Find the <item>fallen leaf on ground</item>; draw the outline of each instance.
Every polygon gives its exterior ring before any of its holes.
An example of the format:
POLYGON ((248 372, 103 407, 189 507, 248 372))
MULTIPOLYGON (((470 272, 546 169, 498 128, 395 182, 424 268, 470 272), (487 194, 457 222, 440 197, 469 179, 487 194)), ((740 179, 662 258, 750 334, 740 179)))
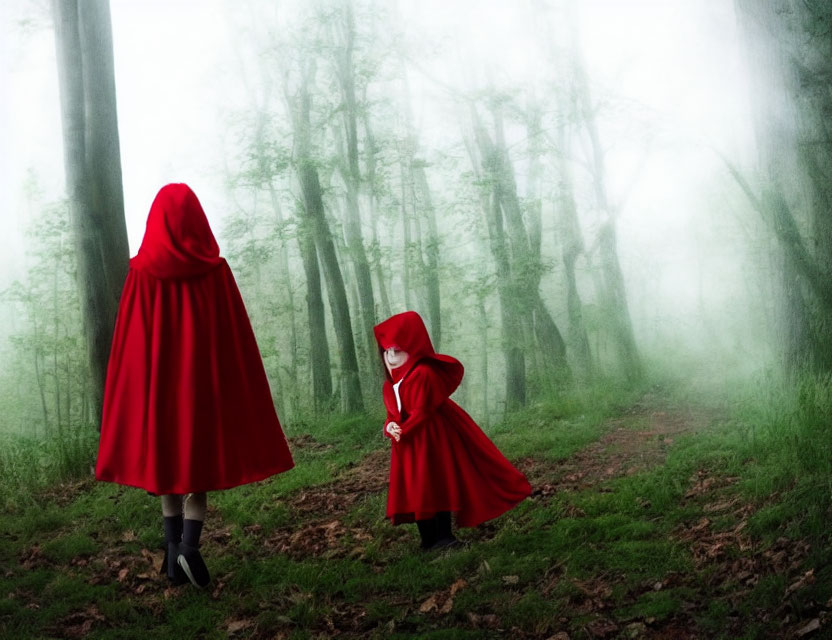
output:
POLYGON ((453 583, 450 588, 450 595, 453 596, 467 585, 467 582, 463 579, 459 579, 453 583))
POLYGON ((798 637, 802 637, 820 629, 820 621, 818 618, 814 618, 804 626, 802 627, 796 632, 798 637))
POLYGON ((446 614, 450 612, 453 606, 454 596, 462 589, 467 586, 467 582, 463 579, 459 579, 452 584, 447 593, 441 591, 433 594, 423 602, 419 609, 420 613, 428 613, 432 611, 442 614, 446 614))
POLYGON ((438 609, 437 599, 437 595, 434 594, 424 601, 420 607, 419 610, 420 613, 427 613, 433 610, 438 609))
POLYGON ((69 638, 83 638, 87 636, 96 622, 104 621, 105 617, 101 614, 96 605, 93 604, 82 610, 69 615, 61 619, 59 623, 60 637, 69 638))
POLYGON ((470 612, 467 615, 470 622, 476 627, 482 627, 495 628, 499 626, 499 618, 494 614, 478 614, 470 612))
POLYGON ((718 502, 706 504, 702 509, 706 512, 715 512, 724 511, 734 506, 739 502, 739 498, 735 496, 735 498, 718 502))
POLYGON ((784 599, 793 593, 815 582, 814 569, 810 569, 803 574, 798 580, 790 585, 786 590, 784 594, 784 599))
MULTIPOLYGON (((215 587, 212 592, 212 598, 217 599, 223 591, 225 584, 225 580, 219 580, 215 582, 215 587)), ((261 603, 261 607, 262 605, 265 603, 261 603)))
POLYGON ((618 626, 610 620, 609 620, 603 618, 594 620, 587 625, 587 628, 594 637, 603 638, 608 636, 618 631, 618 626))
POLYGON ((253 621, 249 619, 244 619, 242 620, 237 620, 229 622, 227 626, 227 634, 233 634, 250 627, 253 625, 253 621))
POLYGON ((633 639, 641 638, 645 636, 647 631, 646 624, 639 622, 635 622, 627 625, 625 629, 626 637, 633 639))

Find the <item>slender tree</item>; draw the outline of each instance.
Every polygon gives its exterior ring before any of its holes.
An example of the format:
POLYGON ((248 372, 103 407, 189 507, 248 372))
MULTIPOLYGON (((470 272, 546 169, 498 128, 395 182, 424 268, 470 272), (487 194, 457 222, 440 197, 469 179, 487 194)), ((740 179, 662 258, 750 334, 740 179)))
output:
POLYGON ((373 327, 376 323, 375 301, 370 268, 363 240, 359 195, 362 190, 362 182, 359 160, 358 135, 359 107, 356 97, 356 78, 354 59, 356 43, 356 30, 351 0, 345 0, 341 6, 335 22, 338 45, 334 50, 336 75, 341 93, 341 109, 345 139, 345 162, 340 164, 342 179, 346 187, 346 214, 344 227, 347 246, 354 271, 358 292, 363 341, 371 372, 377 373, 379 368, 372 365, 376 362, 373 327))
POLYGON ((497 159, 493 147, 481 122, 475 106, 471 103, 471 109, 474 132, 473 138, 466 136, 466 145, 480 190, 481 206, 485 217, 491 254, 494 260, 501 321, 502 342, 506 377, 506 410, 513 410, 523 406, 526 401, 526 367, 522 336, 521 307, 513 273, 501 201, 502 183, 498 175, 497 159))
MULTIPOLYGON (((392 314, 389 297, 387 280, 389 276, 386 269, 382 266, 381 247, 378 232, 378 205, 379 179, 377 169, 377 156, 379 151, 369 118, 369 109, 362 109, 362 122, 364 130, 364 137, 366 172, 366 181, 372 237, 369 252, 373 270, 376 280, 376 287, 380 295, 381 312, 384 317, 388 317, 392 314)), ((363 103, 367 105, 366 83, 364 87, 363 103)))
POLYGON ((314 80, 316 69, 316 62, 312 59, 302 63, 297 92, 293 96, 286 87, 286 97, 292 117, 295 140, 295 163, 303 201, 303 211, 308 231, 314 239, 316 251, 321 263, 326 281, 334 327, 340 355, 340 381, 342 409, 347 412, 363 411, 363 404, 355 345, 345 285, 325 211, 319 174, 312 150, 311 99, 310 86, 314 80))
POLYGON ((753 121, 759 149, 763 183, 759 188, 751 184, 729 162, 729 169, 770 228, 780 247, 782 270, 780 302, 784 365, 787 373, 794 374, 807 368, 819 372, 832 372, 832 204, 832 141, 829 135, 829 118, 832 102, 828 89, 832 66, 832 11, 827 3, 798 0, 779 0, 767 3, 748 0, 735 0, 736 12, 748 55, 753 95, 753 121))
POLYGON ((606 320, 609 324, 616 349, 620 368, 624 376, 632 382, 643 378, 643 369, 632 326, 623 276, 618 255, 616 221, 617 209, 610 200, 607 189, 607 177, 606 164, 589 83, 583 62, 576 44, 573 53, 573 69, 575 81, 576 100, 579 106, 581 120, 589 140, 590 165, 595 202, 601 215, 596 246, 601 270, 601 303, 606 320))
POLYGON ((566 280, 567 310, 569 321, 568 339, 570 350, 580 376, 586 381, 591 379, 593 370, 592 359, 587 331, 583 313, 583 305, 577 285, 576 268, 577 259, 584 253, 584 244, 578 217, 570 168, 566 153, 568 147, 567 110, 565 97, 560 97, 559 102, 559 110, 557 126, 557 147, 554 151, 558 185, 557 207, 562 248, 562 258, 566 280))
MULTIPOLYGON (((424 235, 424 241, 420 243, 420 252, 424 253, 426 260, 423 265, 427 302, 428 317, 433 344, 436 349, 440 349, 442 337, 441 300, 440 285, 440 243, 436 218, 431 192, 426 173, 427 164, 423 159, 413 157, 410 162, 412 181, 414 188, 414 198, 418 211, 417 215, 424 218, 427 225, 424 235)), ((422 236, 421 224, 419 224, 419 235, 422 236)))
POLYGON ((78 266, 78 279, 92 381, 91 392, 96 421, 100 420, 106 370, 118 301, 126 274, 129 256, 124 210, 116 107, 112 35, 108 0, 52 0, 52 11, 54 20, 64 146, 64 163, 78 266))
MULTIPOLYGON (((491 186, 494 201, 490 203, 489 234, 493 239, 497 233, 501 238, 495 245, 492 239, 492 252, 496 260, 504 263, 497 269, 509 278, 504 285, 506 301, 510 308, 508 321, 510 325, 515 349, 541 356, 531 359, 536 379, 541 380, 551 393, 569 379, 570 373, 566 360, 565 343, 540 294, 540 283, 543 270, 540 253, 539 213, 532 198, 532 210, 529 215, 532 229, 531 235, 526 226, 503 130, 503 120, 498 98, 492 99, 492 114, 494 118, 494 136, 490 135, 473 104, 471 109, 477 146, 483 175, 491 186)), ((514 375, 520 375, 519 357, 515 353, 512 357, 514 375)), ((522 400, 518 397, 507 403, 508 408, 525 403, 525 390, 522 400)), ((526 363, 523 355, 523 388, 525 388, 526 363)), ((514 390, 519 392, 519 386, 513 381, 514 390)))

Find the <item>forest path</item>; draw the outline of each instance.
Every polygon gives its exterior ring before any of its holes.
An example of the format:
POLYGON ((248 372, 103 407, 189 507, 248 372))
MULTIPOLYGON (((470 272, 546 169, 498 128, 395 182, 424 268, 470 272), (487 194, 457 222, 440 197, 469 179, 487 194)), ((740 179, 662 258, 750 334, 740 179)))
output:
POLYGON ((670 406, 656 395, 648 393, 620 414, 604 422, 601 439, 591 443, 564 460, 555 461, 531 457, 519 461, 518 466, 527 476, 533 487, 533 496, 548 496, 560 491, 580 491, 596 488, 603 483, 617 477, 639 473, 662 464, 669 449, 678 437, 703 430, 719 417, 716 412, 690 406, 686 407, 670 406))
MULTIPOLYGON (((778 499, 754 505, 739 489, 740 482, 703 449, 682 444, 684 437, 706 431, 725 417, 713 410, 669 401, 660 394, 647 394, 585 434, 593 440, 557 459, 542 444, 538 453, 513 460, 533 484, 532 498, 498 519, 458 533, 471 544, 459 552, 420 553, 414 526, 394 527, 383 519, 390 453, 386 442, 355 461, 333 469, 332 480, 279 493, 268 483, 211 503, 202 546, 215 580, 207 591, 170 587, 158 571, 162 562, 157 518, 146 497, 133 490, 104 487, 89 480, 55 488, 41 497, 54 510, 42 520, 43 534, 25 543, 26 536, 0 537, 0 552, 16 555, 17 565, 0 578, 8 592, 4 610, 0 606, 0 630, 28 630, 38 638, 168 638, 173 631, 191 637, 271 638, 499 638, 569 640, 628 638, 671 639, 734 637, 808 638, 831 623, 823 601, 810 591, 816 580, 806 541, 775 538, 763 541, 751 522, 757 512, 778 499), (240 517, 243 500, 248 508, 283 515, 277 518, 240 517), (63 589, 76 594, 70 601, 55 601, 52 596, 63 589), (112 512, 123 499, 125 519, 115 522, 112 512), (133 517, 145 508, 152 512, 138 521, 133 517), (134 613, 124 619, 124 606, 134 613)), ((292 447, 304 465, 327 465, 338 449, 307 434, 291 438, 292 447)), ((532 438, 550 423, 520 423, 512 438, 532 438)), ((585 423, 551 418, 556 439, 585 423)))
MULTIPOLYGON (((676 437, 703 429, 714 420, 714 413, 692 408, 682 410, 660 404, 661 398, 648 394, 621 414, 606 421, 602 427, 603 436, 562 461, 528 456, 514 463, 527 476, 533 488, 532 499, 545 498, 557 492, 593 489, 616 477, 633 474, 661 465, 667 452, 676 437)), ((247 528, 267 549, 297 558, 320 556, 337 557, 359 553, 362 547, 354 542, 371 540, 371 532, 358 526, 346 526, 342 520, 357 504, 386 492, 391 449, 387 446, 369 454, 357 463, 348 466, 332 482, 303 488, 285 499, 285 504, 295 516, 292 523, 261 537, 257 525, 247 528), (344 544, 346 538, 353 547, 344 544)), ((293 449, 321 450, 328 447, 307 434, 290 439, 293 449)), ((483 524, 464 537, 480 541, 490 538, 499 527, 499 521, 483 524)), ((378 517, 383 517, 383 508, 378 517)))

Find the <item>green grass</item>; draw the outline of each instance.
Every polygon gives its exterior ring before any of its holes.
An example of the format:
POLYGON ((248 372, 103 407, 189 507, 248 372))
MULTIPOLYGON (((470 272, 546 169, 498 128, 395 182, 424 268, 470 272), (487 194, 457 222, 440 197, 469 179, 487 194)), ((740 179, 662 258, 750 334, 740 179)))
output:
MULTIPOLYGON (((323 487, 373 451, 388 444, 379 434, 379 415, 287 424, 288 435, 312 434, 318 445, 294 450, 297 468, 272 480, 211 495, 212 515, 206 530, 227 529, 230 536, 204 545, 218 593, 184 587, 166 598, 162 579, 138 579, 149 567, 141 552, 161 549, 159 501, 138 490, 90 481, 63 495, 26 472, 10 485, 29 488, 25 500, 4 491, 7 507, 0 519, 0 578, 0 637, 58 638, 69 624, 79 624, 92 606, 97 617, 86 638, 226 638, 232 621, 248 621, 233 637, 319 638, 342 631, 342 637, 397 638, 493 638, 521 635, 546 638, 565 630, 574 638, 589 638, 588 626, 600 616, 615 622, 622 631, 631 622, 657 629, 683 621, 702 637, 778 637, 783 630, 776 616, 766 623, 760 613, 778 608, 790 583, 812 565, 817 579, 789 596, 792 609, 809 618, 817 613, 812 602, 827 602, 832 592, 828 537, 830 514, 829 416, 832 394, 826 381, 803 381, 792 394, 785 388, 738 392, 731 403, 720 398, 720 419, 703 431, 675 438, 662 465, 598 483, 582 491, 561 491, 546 499, 528 500, 481 531, 459 532, 471 545, 448 555, 421 553, 413 526, 392 527, 383 517, 385 493, 366 495, 339 517, 344 526, 369 533, 371 540, 356 540, 350 532, 332 548, 338 553, 296 557, 271 551, 265 543, 271 535, 334 519, 327 515, 295 511, 290 500, 302 488, 323 487), (790 575, 767 571, 741 598, 718 566, 699 566, 679 532, 707 516, 713 533, 732 530, 739 515, 705 511, 708 503, 736 498, 754 507, 746 528, 758 553, 782 536, 811 541, 810 557, 790 575), (737 477, 704 496, 685 497, 698 471, 717 478, 737 477), (446 613, 418 610, 431 596, 443 603, 452 584, 465 580, 446 613), (115 577, 123 566, 130 570, 123 583, 115 577), (21 565, 38 548, 32 568, 21 565), (811 454, 801 452, 825 437, 811 454)), ((602 436, 611 425, 641 430, 648 424, 645 412, 691 407, 697 400, 668 386, 645 392, 607 386, 530 407, 489 430, 497 445, 512 459, 532 458, 557 476, 559 463, 602 436)), ((12 474, 35 449, 29 443, 5 457, 0 473, 12 474)), ((66 469, 49 476, 52 482, 74 478, 66 469)), ((727 557, 740 559, 744 553, 734 548, 727 557)))
POLYGON ((17 435, 0 434, 0 504, 6 510, 12 511, 31 500, 32 493, 60 482, 76 479, 87 474, 94 463, 98 440, 97 433, 89 426, 75 428, 59 437, 58 433, 47 438, 24 437, 17 435))

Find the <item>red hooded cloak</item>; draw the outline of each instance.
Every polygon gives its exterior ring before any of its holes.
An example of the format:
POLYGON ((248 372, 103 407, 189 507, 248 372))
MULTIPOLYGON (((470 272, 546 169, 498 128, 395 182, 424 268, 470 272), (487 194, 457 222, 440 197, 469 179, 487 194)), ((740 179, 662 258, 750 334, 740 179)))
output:
POLYGON ((374 328, 375 336, 381 351, 394 346, 409 353, 408 361, 388 374, 383 387, 383 397, 387 413, 384 433, 393 440, 387 510, 387 516, 395 524, 430 518, 440 511, 455 511, 457 526, 472 527, 503 514, 531 494, 531 487, 523 474, 513 467, 467 413, 449 398, 461 382, 464 371, 463 365, 453 357, 435 352, 422 319, 416 312, 409 311, 391 317, 374 328), (387 422, 397 422, 402 430, 400 442, 396 442, 386 431, 387 422), (394 383, 399 383, 397 400, 394 383))
POLYGON ((150 209, 144 239, 137 255, 132 259, 120 301, 107 374, 96 478, 142 488, 157 494, 181 494, 229 488, 263 479, 291 468, 294 464, 274 407, 258 347, 235 280, 218 247, 196 195, 186 184, 168 184, 159 191, 150 209))

